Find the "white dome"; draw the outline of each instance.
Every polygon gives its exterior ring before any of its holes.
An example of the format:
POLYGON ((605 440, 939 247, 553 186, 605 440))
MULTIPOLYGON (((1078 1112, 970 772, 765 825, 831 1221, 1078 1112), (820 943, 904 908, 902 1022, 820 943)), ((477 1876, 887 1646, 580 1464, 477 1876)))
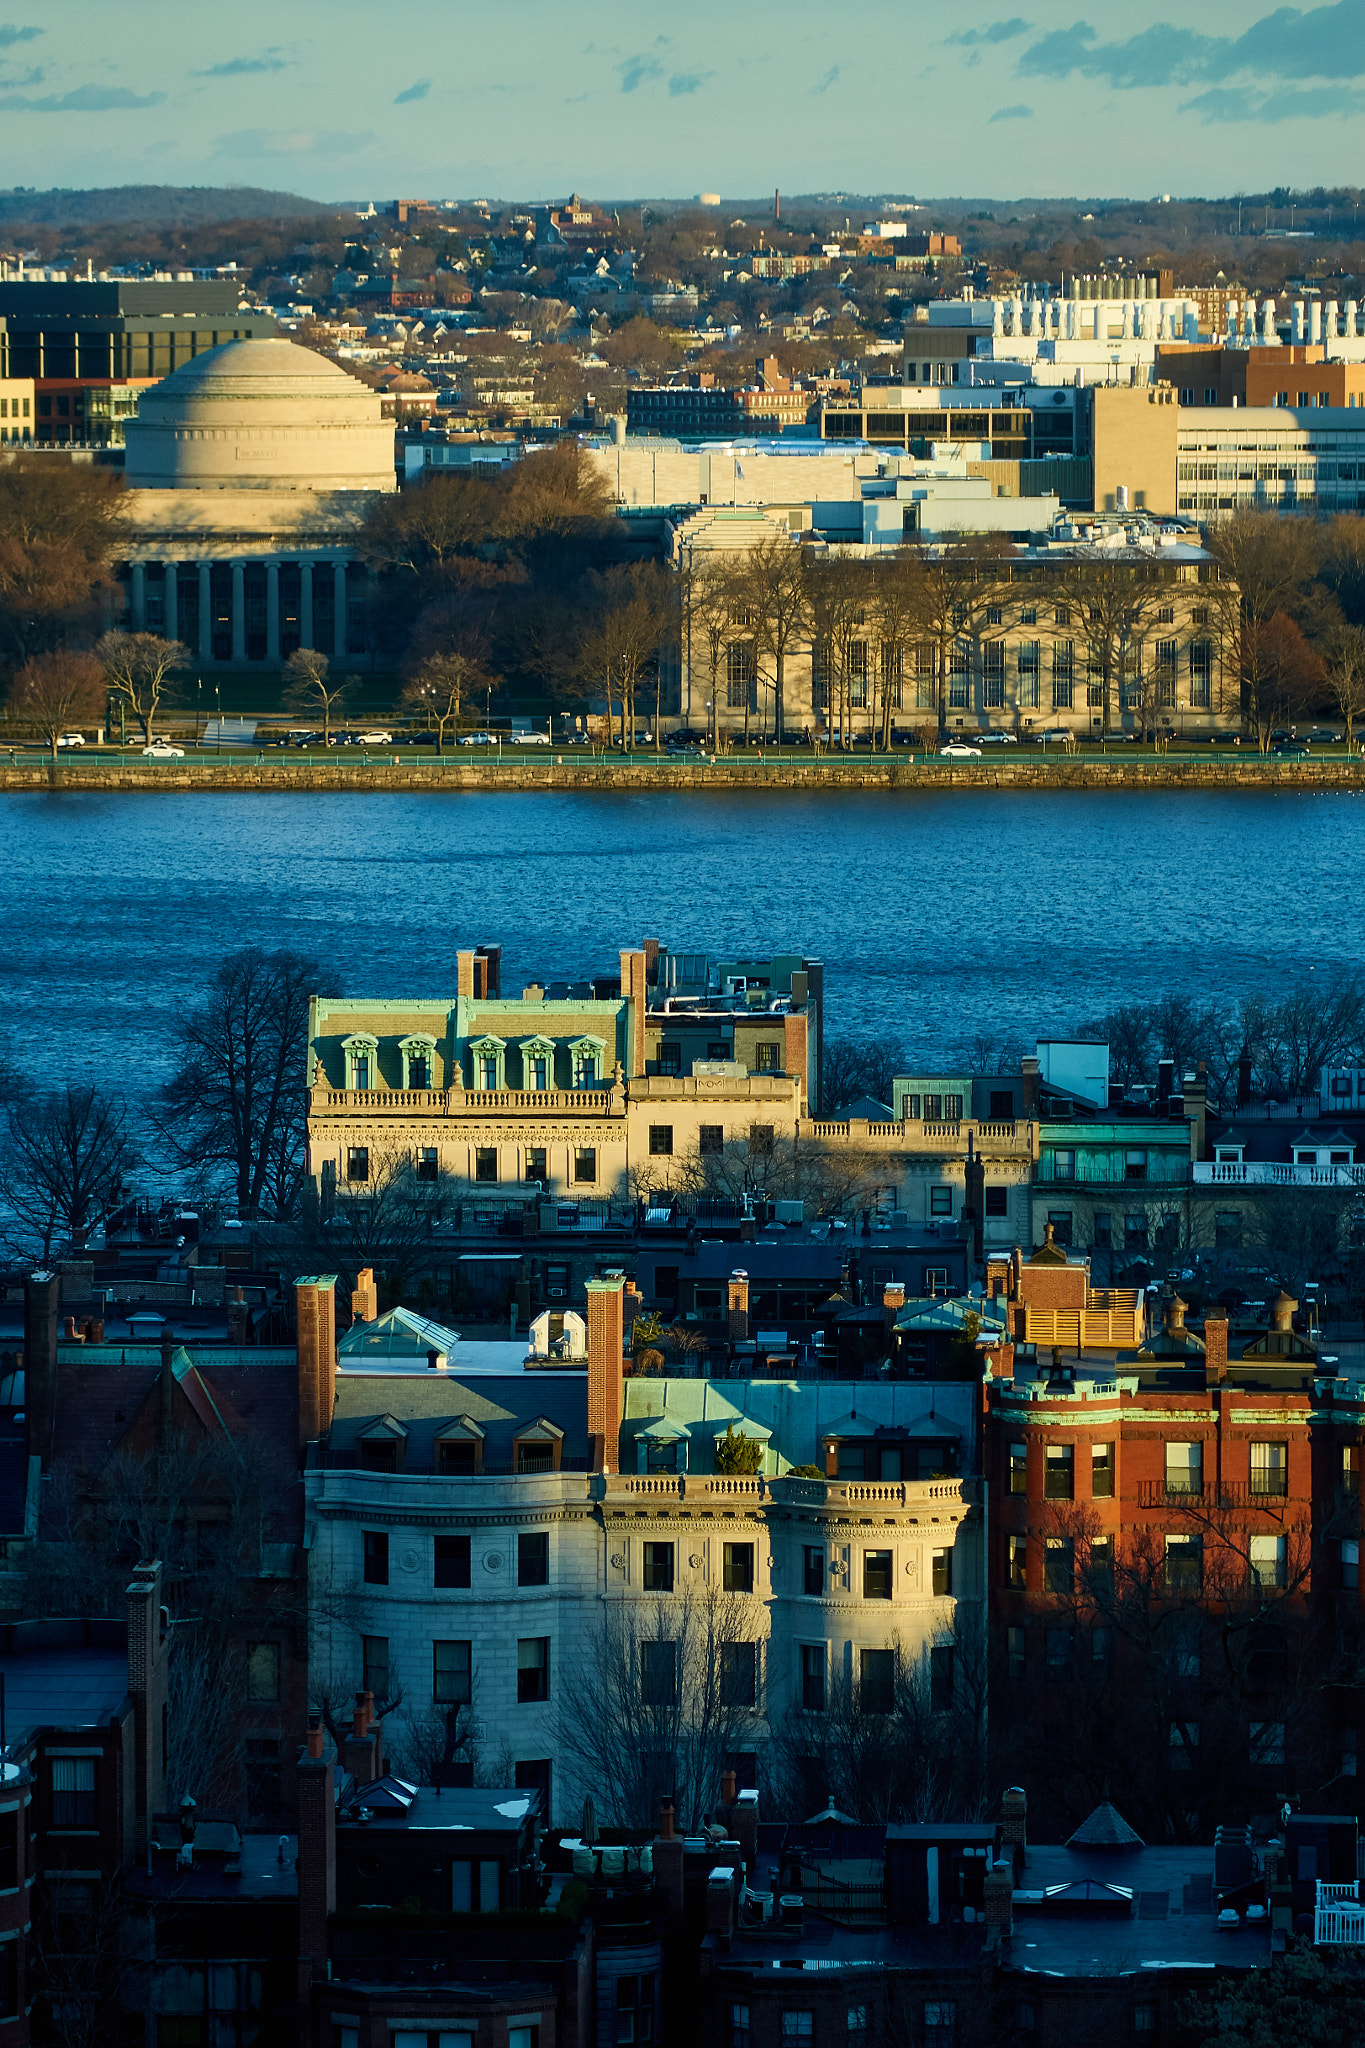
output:
POLYGON ((382 420, 380 397, 327 358, 284 339, 230 341, 203 353, 142 394, 137 417, 126 425, 125 481, 134 488, 204 490, 392 491, 396 488, 393 425, 382 420))

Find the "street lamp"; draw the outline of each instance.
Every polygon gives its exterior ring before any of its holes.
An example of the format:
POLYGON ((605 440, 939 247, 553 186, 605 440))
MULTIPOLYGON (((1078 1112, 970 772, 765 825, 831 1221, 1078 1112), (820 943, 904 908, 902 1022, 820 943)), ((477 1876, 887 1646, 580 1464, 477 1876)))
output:
POLYGON ((706 704, 708 745, 714 754, 715 748, 713 714, 714 704, 712 699, 707 699, 706 704))

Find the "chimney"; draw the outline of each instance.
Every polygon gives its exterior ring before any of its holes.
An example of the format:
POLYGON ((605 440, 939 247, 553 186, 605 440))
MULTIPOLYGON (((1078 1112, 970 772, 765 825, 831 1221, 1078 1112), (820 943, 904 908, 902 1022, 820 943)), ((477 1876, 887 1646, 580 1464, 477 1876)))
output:
POLYGON ((629 1005, 626 1015, 627 1045, 625 1068, 627 1081, 645 1074, 645 1031, 647 1000, 647 956, 645 952, 622 950, 620 954, 620 980, 622 997, 629 1005))
POLYGON ((134 1848, 138 1857, 147 1854, 153 1816, 166 1802, 164 1724, 168 1694, 167 1685, 168 1634, 161 1597, 162 1567, 159 1561, 136 1567, 126 1593, 128 1685, 134 1711, 134 1848))
POLYGON ((173 1428, 175 1383, 173 1361, 175 1345, 170 1325, 163 1325, 160 1341, 160 1368, 159 1375, 160 1397, 159 1418, 160 1436, 163 1447, 169 1443, 173 1428))
POLYGON ((457 997, 466 999, 472 1002, 475 998, 475 980, 474 967, 475 955, 473 951, 458 951, 457 956, 457 997))
POLYGON ((377 1291, 372 1268, 368 1267, 360 1270, 357 1276, 357 1285, 351 1295, 351 1311, 353 1321, 374 1322, 377 1318, 377 1291))
POLYGON ((656 1884, 667 1900, 669 1917, 675 1921, 681 1918, 684 1908, 684 1842, 674 1833, 672 1801, 665 1798, 661 1803, 660 1831, 653 1845, 654 1876, 656 1884))
POLYGON ((41 1457, 45 1465, 50 1458, 54 1428, 60 1282, 55 1274, 40 1270, 24 1278, 24 1364, 30 1452, 41 1457))
POLYGON ((905 1285, 900 1281, 890 1281, 883 1285, 882 1307, 883 1321, 888 1331, 892 1328, 905 1305, 906 1296, 905 1285))
POLYGON ((632 1325, 635 1319, 643 1313, 644 1299, 643 1295, 632 1279, 627 1279, 624 1284, 623 1297, 623 1330, 632 1325))
POLYGON ((962 1233, 968 1243, 968 1256, 973 1265, 980 1261, 983 1249, 984 1197, 984 1162, 975 1151, 973 1131, 968 1130, 968 1152, 965 1167, 965 1181, 964 1204, 961 1219, 962 1233))
POLYGON ((707 1914, 706 1923, 707 1932, 726 1939, 734 1934, 735 1880, 733 1870, 716 1867, 711 1870, 707 1880, 706 1903, 707 1914))
POLYGON ((727 1285, 727 1307, 729 1340, 731 1344, 747 1341, 749 1334, 749 1281, 747 1272, 743 1269, 734 1269, 727 1285))
POLYGON ((1168 1103, 1174 1089, 1175 1063, 1170 1059, 1163 1059, 1158 1062, 1157 1083, 1157 1094, 1158 1104, 1168 1103))
POLYGON ((735 1804, 737 1785, 737 1777, 734 1770, 727 1770, 722 1773, 721 1802, 725 1808, 732 1808, 735 1804))
POLYGON ((1014 1850, 1016 1868, 1021 1864, 1026 1849, 1027 1829, 1027 1795, 1023 1787, 1013 1786, 1003 1791, 1001 1803, 1001 1844, 1014 1850))
POLYGON ((1165 1306, 1164 1328, 1167 1335, 1173 1337, 1185 1337, 1185 1316, 1188 1305, 1177 1293, 1172 1293, 1165 1306))
POLYGON ((1039 1098, 1040 1066, 1036 1056, 1023 1056, 1020 1061, 1021 1081, 1021 1105, 1026 1118, 1036 1116, 1039 1098))
POLYGON ((227 1310, 228 1342, 236 1346, 245 1346, 248 1340, 249 1317, 243 1289, 239 1286, 234 1288, 227 1310))
POLYGON ((306 1748, 297 1768, 298 1845, 297 1870, 299 1942, 298 1974, 300 2006, 308 2009, 311 1984, 326 1977, 328 1964, 327 1921, 336 1908, 335 1775, 333 1763, 323 1760, 323 1731, 318 1716, 310 1717, 306 1748))
POLYGON ((1299 1306, 1298 1301, 1288 1295, 1282 1288, 1271 1307, 1269 1328, 1272 1332, 1287 1333, 1292 1331, 1293 1317, 1299 1306))
POLYGON ((1195 1126, 1193 1140, 1193 1155, 1196 1160, 1202 1159, 1206 1138, 1207 1092, 1207 1062, 1199 1061, 1196 1072, 1184 1074, 1183 1091, 1186 1118, 1195 1126))
POLYGON ((1010 1862, 1003 1858, 990 1864, 984 1879, 984 1914, 987 1931, 986 1946, 989 1951, 1012 1937, 1012 1896, 1014 1885, 1014 1872, 1010 1862))
POLYGON ((624 1322, 623 1315, 624 1283, 621 1277, 587 1279, 588 1434, 601 1439, 603 1472, 614 1473, 619 1469, 619 1442, 622 1405, 624 1322))
POLYGON ((373 1695, 357 1689, 353 1711, 351 1732, 343 1737, 340 1745, 342 1766, 358 1785, 368 1784, 382 1773, 381 1738, 378 1725, 372 1722, 373 1695))
POLYGON ((1212 1387, 1226 1380, 1228 1360, 1228 1319, 1224 1309, 1211 1307, 1206 1310, 1204 1328, 1205 1368, 1206 1387, 1212 1387))
POLYGON ((757 1835, 759 1819, 759 1807, 757 1791, 735 1792, 735 1773, 726 1773, 723 1779, 723 1789, 728 1779, 730 1790, 723 1794, 723 1803, 718 1816, 726 1829, 727 1835, 739 1844, 745 1866, 752 1875, 757 1865, 757 1835))
POLYGON ((500 997, 500 969, 501 947, 482 943, 476 950, 473 963, 474 991, 476 1000, 496 999, 500 997))
POLYGON ((1014 1376, 1015 1346, 1013 1342, 1003 1341, 988 1352, 987 1357, 992 1377, 997 1380, 1012 1380, 1014 1376))
POLYGON ((642 942, 646 963, 646 975, 648 987, 656 987, 658 980, 658 958, 661 948, 660 942, 656 939, 647 938, 642 942))
POLYGON ((301 1448, 316 1440, 330 1428, 336 1367, 335 1309, 336 1274, 300 1278, 296 1283, 297 1364, 298 1368, 299 1440, 301 1448))
POLYGON ((1249 1050, 1244 1049, 1238 1059, 1237 1108, 1242 1109, 1250 1104, 1252 1097, 1252 1062, 1249 1050))

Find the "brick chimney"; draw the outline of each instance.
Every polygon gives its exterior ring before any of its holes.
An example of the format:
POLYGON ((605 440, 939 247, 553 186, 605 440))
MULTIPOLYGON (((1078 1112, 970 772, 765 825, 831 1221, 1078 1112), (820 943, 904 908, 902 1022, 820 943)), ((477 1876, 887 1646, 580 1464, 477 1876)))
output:
POLYGON ((475 952, 473 965, 474 993, 476 1000, 496 999, 500 997, 500 975, 501 947, 485 943, 478 946, 475 952))
POLYGON ((665 1798, 661 1803, 659 1832, 653 1844, 654 1875, 656 1884, 667 1900, 669 1918, 681 1919, 684 1908, 684 1842, 674 1831, 674 1812, 671 1800, 665 1798))
POLYGON ((1023 1056, 1020 1061, 1021 1081, 1021 1106, 1026 1119, 1036 1117, 1039 1099, 1040 1071, 1039 1062, 1036 1056, 1023 1056))
POLYGON ((735 1773, 723 1774, 722 1785, 722 1803, 715 1818, 726 1828, 727 1837, 739 1843, 746 1869, 752 1874, 756 1870, 759 1805, 756 1793, 740 1794, 736 1791, 735 1773))
POLYGON ((1000 1832, 1002 1844, 1012 1851, 1016 1870, 1022 1865, 1026 1854, 1027 1826, 1027 1794, 1022 1787, 1014 1786, 1006 1789, 1002 1795, 1000 1832))
POLYGON ((335 1303, 336 1274, 329 1274, 296 1280, 297 1351, 300 1447, 313 1442, 330 1428, 336 1368, 335 1303))
POLYGON ((884 1324, 889 1331, 893 1327, 899 1315, 904 1309, 906 1297, 905 1284, 899 1280, 884 1283, 882 1299, 882 1311, 884 1324))
POLYGON ((645 1075, 645 1027, 647 1003, 647 956, 644 950, 620 952, 621 996, 630 1006, 626 1016, 627 1036, 627 1053, 625 1068, 627 1080, 645 1075))
POLYGON ((50 1458, 54 1426, 60 1283, 56 1274, 41 1270, 24 1278, 24 1365, 30 1453, 41 1457, 45 1466, 50 1458))
POLYGON ((1213 1387, 1226 1379, 1228 1362, 1228 1319, 1225 1311, 1211 1307, 1206 1310, 1204 1329, 1205 1369, 1206 1386, 1213 1387))
POLYGON ((734 1934, 735 1878, 732 1870, 722 1870, 717 1864, 708 1875, 706 1893, 706 1933, 728 1938, 734 1934))
POLYGON ((233 1289, 232 1296, 227 1306, 228 1343, 237 1346, 244 1346, 248 1343, 249 1315, 243 1289, 239 1286, 233 1289))
POLYGON ((382 1773, 382 1741, 379 1725, 373 1721, 373 1695, 363 1691, 356 1691, 351 1731, 342 1737, 340 1748, 343 1767, 357 1784, 368 1784, 382 1773))
POLYGON ((298 1975, 300 2006, 307 2011, 311 1984, 327 1976, 327 1920, 336 1908, 335 1774, 332 1762, 323 1760, 323 1731, 317 1716, 310 1718, 306 1746, 297 1768, 298 1846, 297 1869, 299 1942, 298 1975))
POLYGON ((600 1470, 613 1473, 619 1470, 619 1443, 623 1396, 624 1280, 619 1276, 587 1280, 588 1432, 600 1449, 600 1470))
POLYGON ((473 1001, 475 997, 474 951, 457 951, 457 996, 473 1001))
POLYGON ((986 1354, 993 1377, 997 1380, 1012 1380, 1014 1376, 1015 1346, 1012 1341, 1002 1341, 986 1354))
POLYGON ((749 1278, 745 1269, 734 1269, 727 1284, 727 1309, 729 1341, 733 1344, 747 1341, 749 1334, 749 1278))
POLYGON ((374 1322, 377 1318, 377 1291, 372 1268, 368 1267, 360 1270, 357 1276, 357 1285, 351 1296, 351 1311, 353 1321, 374 1322))
POLYGON ((136 1567, 126 1593, 128 1686, 134 1709, 134 1845, 137 1856, 146 1855, 153 1815, 167 1803, 163 1730, 167 1699, 168 1631, 161 1597, 162 1567, 158 1561, 136 1567))
POLYGON ((1012 1937, 1012 1895, 1014 1887, 1014 1872, 1010 1862, 1004 1858, 989 1865, 984 1880, 984 1914, 987 1931, 986 1946, 989 1951, 1012 1937))

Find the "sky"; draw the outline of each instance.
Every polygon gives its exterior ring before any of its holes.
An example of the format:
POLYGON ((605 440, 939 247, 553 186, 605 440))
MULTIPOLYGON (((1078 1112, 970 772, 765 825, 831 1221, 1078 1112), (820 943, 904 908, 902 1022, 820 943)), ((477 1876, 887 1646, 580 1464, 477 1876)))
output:
POLYGON ((496 6, 460 0, 240 0, 215 8, 200 0, 62 0, 52 5, 0 0, 23 11, 0 23, 0 185, 259 184, 329 200, 424 198, 687 197, 706 189, 741 198, 783 191, 1002 197, 1204 195, 1351 182, 1365 161, 1365 0, 1269 9, 1253 0, 1207 0, 1200 10, 1139 0, 1047 0, 1018 15, 949 0, 693 0, 676 10, 615 0, 502 0, 496 6))

